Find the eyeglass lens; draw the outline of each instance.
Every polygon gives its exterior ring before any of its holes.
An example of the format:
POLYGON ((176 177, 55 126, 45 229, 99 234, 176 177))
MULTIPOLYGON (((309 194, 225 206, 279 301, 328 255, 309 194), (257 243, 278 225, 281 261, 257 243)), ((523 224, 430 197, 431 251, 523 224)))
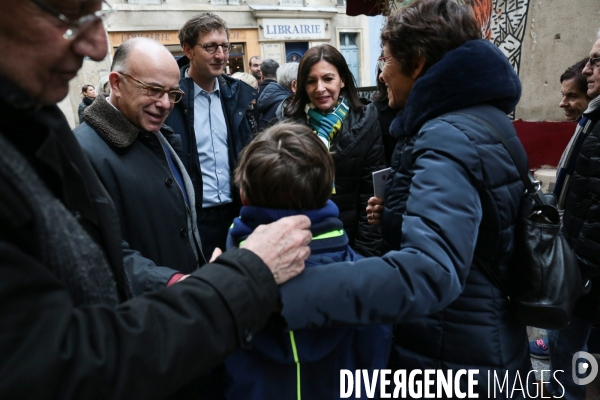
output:
POLYGON ((181 92, 176 91, 172 91, 168 92, 162 88, 154 87, 146 87, 147 94, 151 99, 159 101, 164 95, 164 93, 168 93, 168 98, 171 103, 176 103, 181 100, 183 96, 181 92))
POLYGON ((215 43, 207 43, 209 44, 201 45, 207 52, 211 53, 211 54, 216 52, 219 46, 222 48, 223 53, 227 53, 230 51, 230 47, 231 47, 230 43, 223 43, 219 44, 215 43))

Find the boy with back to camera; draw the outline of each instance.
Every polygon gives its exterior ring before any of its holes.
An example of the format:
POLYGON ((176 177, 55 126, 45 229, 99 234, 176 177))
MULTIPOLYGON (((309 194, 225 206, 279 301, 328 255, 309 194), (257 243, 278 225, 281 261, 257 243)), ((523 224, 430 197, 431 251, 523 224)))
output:
MULTIPOLYGON (((355 261, 360 257, 348 246, 348 238, 338 217, 339 209, 330 199, 334 178, 334 162, 327 149, 309 127, 296 123, 282 122, 263 131, 242 151, 234 179, 239 188, 243 206, 239 218, 235 219, 228 236, 227 247, 238 247, 258 226, 292 215, 305 215, 310 218, 313 239, 310 245, 311 255, 306 262, 307 268, 340 261, 355 261)), ((391 326, 373 326, 354 328, 310 329, 298 331, 286 331, 280 315, 274 312, 267 325, 252 341, 253 349, 237 351, 225 362, 229 378, 226 394, 228 399, 291 399, 295 398, 320 399, 340 397, 340 369, 367 369, 371 375, 373 369, 385 368, 391 343, 391 326)))

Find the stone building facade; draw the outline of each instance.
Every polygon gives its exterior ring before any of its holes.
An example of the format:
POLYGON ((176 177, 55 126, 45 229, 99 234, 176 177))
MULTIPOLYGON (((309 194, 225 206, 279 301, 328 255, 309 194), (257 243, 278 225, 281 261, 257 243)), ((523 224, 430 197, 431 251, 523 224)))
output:
MULTIPOLYGON (((328 43, 338 48, 344 55, 359 87, 375 85, 376 60, 380 53, 379 34, 383 18, 346 15, 344 0, 111 0, 117 11, 110 19, 107 27, 109 47, 112 51, 128 38, 139 36, 151 37, 162 43, 176 56, 183 55, 177 37, 178 29, 194 14, 207 11, 215 12, 227 22, 231 33, 230 40, 235 46, 230 55, 229 72, 248 71, 248 59, 255 55, 275 59, 280 63, 297 60, 309 47, 322 43, 328 43)), ((463 3, 471 3, 492 11, 480 13, 489 16, 487 23, 489 39, 501 49, 513 64, 523 83, 522 98, 514 113, 513 118, 529 121, 560 121, 564 116, 558 105, 561 97, 559 77, 566 68, 588 55, 600 27, 600 0, 456 0, 463 3)), ((99 64, 86 59, 83 70, 71 83, 70 96, 60 104, 73 127, 77 124, 76 110, 81 98, 79 94, 82 85, 87 83, 96 84, 101 77, 108 75, 112 52, 99 64)), ((399 7, 413 0, 396 1, 399 7)))
MULTIPOLYGON (((214 12, 226 21, 230 30, 230 41, 234 46, 230 53, 228 69, 229 73, 249 71, 249 58, 256 55, 277 60, 280 64, 297 61, 309 47, 327 42, 339 49, 344 54, 358 86, 371 86, 370 68, 372 64, 369 43, 369 29, 368 18, 364 16, 350 17, 345 14, 344 0, 260 0, 260 4, 250 0, 114 0, 110 2, 117 11, 110 19, 107 25, 109 47, 112 51, 129 38, 141 36, 152 38, 162 43, 177 57, 183 55, 178 38, 178 29, 192 16, 201 12, 214 12)), ((96 85, 101 76, 108 75, 112 54, 108 54, 106 60, 99 63, 86 60, 79 76, 72 81, 70 95, 61 105, 66 114, 73 114, 81 100, 79 93, 82 85, 88 83, 96 85)), ((74 125, 78 123, 76 115, 70 122, 74 125)))

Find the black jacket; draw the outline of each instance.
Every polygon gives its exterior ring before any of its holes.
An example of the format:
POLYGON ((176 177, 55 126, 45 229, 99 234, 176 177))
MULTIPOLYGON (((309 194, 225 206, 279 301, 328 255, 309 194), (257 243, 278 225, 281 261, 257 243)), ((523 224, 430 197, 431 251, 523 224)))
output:
MULTIPOLYGON (((384 152, 382 144, 377 112, 372 102, 359 111, 351 109, 343 122, 341 131, 336 134, 332 141, 331 146, 335 167, 335 187, 336 193, 331 198, 338 207, 340 211, 339 219, 343 222, 344 228, 350 240, 350 246, 358 253, 363 256, 379 256, 382 252, 383 242, 378 228, 368 224, 366 210, 368 199, 373 196, 373 185, 372 172, 385 168, 384 152)), ((277 119, 284 119, 283 103, 277 108, 277 119)), ((307 123, 304 112, 301 118, 297 118, 299 123, 307 123)))
MULTIPOLYGON (((593 321, 600 321, 600 167, 600 104, 592 112, 583 114, 595 124, 592 130, 585 139, 575 165, 575 169, 570 179, 563 218, 563 231, 578 260, 582 276, 593 281, 590 292, 579 300, 574 311, 577 315, 593 321)), ((600 101, 597 97, 590 105, 600 101)))
POLYGON ((98 179, 70 130, 64 116, 56 106, 36 108, 19 88, 0 77, 0 132, 18 149, 55 197, 74 214, 91 237, 104 251, 114 275, 121 304, 115 308, 102 304, 76 308, 64 282, 40 261, 45 239, 36 234, 37 210, 31 209, 16 189, 0 173, 0 355, 0 394, 7 399, 163 399, 220 362, 240 345, 247 347, 253 334, 264 325, 275 303, 278 291, 271 272, 257 256, 246 250, 234 250, 225 254, 215 264, 206 266, 184 281, 167 289, 127 301, 130 296, 122 262, 119 224, 112 201, 98 179))
MULTIPOLYGON (((231 174, 232 198, 237 207, 241 207, 238 190, 233 186, 233 174, 237 165, 239 153, 254 137, 246 116, 247 107, 258 95, 258 91, 243 82, 225 75, 221 75, 217 78, 219 82, 222 107, 227 125, 228 132, 227 136, 229 164, 231 174)), ((183 57, 178 60, 181 72, 180 87, 186 94, 180 102, 176 104, 165 123, 172 128, 175 133, 181 135, 182 145, 182 161, 186 168, 194 185, 196 196, 196 209, 202 209, 203 189, 201 167, 199 161, 197 149, 196 134, 194 128, 194 83, 191 77, 185 78, 185 73, 189 67, 189 59, 183 57)))
POLYGON ((293 94, 291 90, 275 82, 274 82, 266 86, 264 90, 260 92, 257 103, 255 107, 256 111, 259 131, 261 131, 272 125, 277 120, 276 115, 276 110, 282 102, 293 94))
MULTIPOLYGON (((192 246, 188 229, 188 214, 183 194, 171 172, 165 153, 156 134, 149 132, 140 132, 131 144, 123 148, 116 147, 116 143, 103 138, 86 121, 75 129, 74 133, 108 193, 113 198, 120 222, 122 236, 124 243, 125 266, 135 295, 163 288, 174 273, 190 274, 206 262, 197 243, 192 246)), ((177 153, 181 155, 181 139, 166 126, 161 133, 177 153)))

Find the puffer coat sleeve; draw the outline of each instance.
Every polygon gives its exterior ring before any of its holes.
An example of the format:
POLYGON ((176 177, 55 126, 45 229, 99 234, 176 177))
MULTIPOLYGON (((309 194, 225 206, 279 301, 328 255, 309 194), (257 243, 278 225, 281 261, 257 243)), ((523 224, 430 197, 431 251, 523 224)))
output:
POLYGON ((306 270, 298 277, 283 285, 281 292, 282 312, 290 329, 348 324, 392 323, 434 313, 443 309, 460 295, 464 287, 476 244, 479 226, 482 216, 481 201, 472 180, 481 178, 481 165, 477 150, 465 133, 447 122, 436 120, 425 125, 414 142, 411 161, 411 178, 403 221, 396 228, 401 234, 402 245, 400 251, 392 251, 380 258, 367 258, 354 263, 339 263, 306 270), (290 293, 303 293, 292 297, 290 293))

